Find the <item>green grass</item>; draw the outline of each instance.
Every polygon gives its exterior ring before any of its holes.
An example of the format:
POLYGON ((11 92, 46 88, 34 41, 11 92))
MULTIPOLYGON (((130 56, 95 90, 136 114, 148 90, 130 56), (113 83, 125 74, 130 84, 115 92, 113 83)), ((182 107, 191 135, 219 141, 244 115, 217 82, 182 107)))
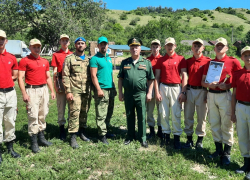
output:
MULTIPOLYGON (((236 175, 233 171, 243 164, 243 159, 240 154, 235 132, 235 143, 232 149, 232 154, 231 158, 232 162, 229 166, 225 167, 220 166, 219 161, 215 160, 214 161, 207 159, 208 154, 215 150, 209 124, 207 122, 206 136, 204 139, 204 150, 200 152, 194 149, 177 151, 173 149, 173 142, 171 139, 171 146, 166 148, 160 148, 160 140, 157 138, 149 142, 149 149, 142 148, 139 142, 133 142, 129 145, 125 146, 123 143, 126 133, 126 120, 124 104, 116 98, 114 112, 111 122, 112 126, 110 130, 117 135, 115 138, 109 141, 110 145, 106 146, 98 142, 97 137, 97 128, 95 120, 94 100, 92 98, 91 108, 88 117, 88 123, 87 134, 91 141, 90 143, 84 142, 78 137, 77 140, 80 146, 79 149, 73 150, 69 145, 69 135, 66 142, 62 142, 58 138, 59 131, 57 123, 57 114, 56 101, 50 100, 49 113, 46 119, 47 123, 46 137, 54 144, 50 147, 41 147, 41 152, 37 154, 33 154, 30 149, 30 143, 27 131, 27 117, 25 104, 22 100, 21 92, 16 84, 18 100, 18 113, 16 123, 16 134, 17 138, 14 147, 17 152, 21 153, 22 158, 14 159, 6 152, 6 148, 3 144, 3 162, 0 166, 0 179, 182 179, 243 179, 244 175, 236 175)), ((181 138, 182 145, 186 140, 186 135, 182 133, 181 138)), ((184 128, 183 117, 182 111, 182 128, 184 128)), ((117 88, 117 78, 115 78, 116 86, 117 88)), ((198 137, 194 135, 195 141, 198 137)), ((113 75, 116 77, 117 71, 113 75)))

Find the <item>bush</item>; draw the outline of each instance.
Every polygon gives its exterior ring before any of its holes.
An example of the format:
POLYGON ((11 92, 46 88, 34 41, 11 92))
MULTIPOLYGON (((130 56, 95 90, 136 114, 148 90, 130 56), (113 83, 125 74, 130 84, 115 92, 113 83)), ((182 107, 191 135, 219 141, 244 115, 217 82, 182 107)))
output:
POLYGON ((143 15, 141 11, 136 11, 135 14, 138 15, 143 15))
POLYGON ((134 19, 130 21, 132 22, 129 23, 129 25, 131 25, 135 26, 137 23, 138 22, 134 19))
POLYGON ((246 13, 249 14, 250 14, 250 10, 247 10, 246 13))
POLYGON ((245 26, 241 25, 237 27, 236 30, 241 31, 241 32, 244 31, 244 27, 245 26))
POLYGON ((247 18, 243 15, 245 14, 239 13, 237 13, 236 16, 242 19, 247 20, 247 18))
POLYGON ((212 27, 215 28, 219 28, 219 24, 217 23, 213 23, 212 27))
POLYGON ((212 15, 211 18, 213 21, 215 18, 215 16, 212 15))
POLYGON ((128 18, 126 13, 122 13, 120 16, 120 20, 127 20, 128 18))
POLYGON ((133 20, 137 21, 140 21, 140 17, 137 17, 133 20))
POLYGON ((207 21, 208 20, 206 16, 205 18, 204 16, 203 21, 207 21))

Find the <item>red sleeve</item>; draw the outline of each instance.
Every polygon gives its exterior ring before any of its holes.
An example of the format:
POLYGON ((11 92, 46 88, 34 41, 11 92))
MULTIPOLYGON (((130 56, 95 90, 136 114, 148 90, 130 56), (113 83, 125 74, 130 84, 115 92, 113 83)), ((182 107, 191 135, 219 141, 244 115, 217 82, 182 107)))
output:
POLYGON ((238 78, 237 77, 237 73, 233 73, 232 81, 231 86, 231 87, 236 88, 237 86, 237 84, 236 83, 238 78))
POLYGON ((51 66, 56 67, 57 67, 56 58, 55 54, 53 54, 52 57, 51 66))
POLYGON ((21 61, 19 62, 19 66, 18 69, 22 71, 26 71, 26 64, 27 66, 25 58, 21 59, 21 61))
POLYGON ((47 60, 46 71, 49 71, 49 62, 47 60))
POLYGON ((187 62, 183 56, 182 59, 180 63, 180 69, 185 68, 187 68, 187 62))
POLYGON ((12 70, 18 70, 18 65, 17 60, 14 56, 13 59, 13 63, 12 70))
POLYGON ((159 58, 156 63, 155 68, 156 69, 161 69, 162 62, 162 58, 159 58))
POLYGON ((234 64, 233 71, 236 71, 242 69, 241 65, 238 59, 235 59, 234 64))
POLYGON ((207 75, 207 73, 209 66, 210 60, 208 63, 204 65, 203 75, 207 75))

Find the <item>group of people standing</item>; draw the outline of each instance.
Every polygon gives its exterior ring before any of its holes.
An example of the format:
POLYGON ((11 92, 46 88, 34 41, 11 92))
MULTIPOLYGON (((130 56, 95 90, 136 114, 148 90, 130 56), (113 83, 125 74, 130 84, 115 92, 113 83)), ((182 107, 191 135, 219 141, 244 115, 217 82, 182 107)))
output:
MULTIPOLYGON (((230 163, 231 148, 233 144, 233 123, 237 121, 237 131, 241 153, 244 158, 244 166, 237 170, 236 173, 250 172, 249 122, 250 118, 249 110, 250 102, 249 90, 250 86, 250 47, 245 47, 241 52, 241 58, 246 65, 242 68, 239 61, 235 58, 226 55, 228 48, 226 38, 217 38, 214 49, 217 57, 212 61, 224 63, 219 82, 207 83, 206 78, 211 59, 203 56, 204 44, 201 39, 194 40, 192 44, 193 57, 186 59, 175 52, 177 46, 174 38, 170 37, 165 40, 164 47, 166 51, 165 57, 160 55, 161 45, 160 41, 156 39, 151 42, 151 56, 145 59, 140 55, 142 42, 139 38, 132 38, 127 41, 132 56, 122 61, 118 75, 118 90, 119 100, 125 103, 128 131, 124 144, 128 145, 131 141, 138 139, 143 147, 148 148, 147 139, 155 138, 155 120, 153 114, 155 107, 157 107, 157 124, 158 128, 157 135, 161 140, 161 146, 169 146, 171 130, 174 136, 174 148, 178 149, 195 147, 197 149, 203 149, 203 138, 206 134, 206 119, 207 113, 216 149, 208 158, 220 158, 222 163, 226 165, 230 163), (182 146, 179 139, 182 133, 181 122, 181 111, 184 102, 184 131, 187 136, 187 142, 182 146), (195 110, 197 114, 197 126, 195 132, 198 137, 195 146, 193 140, 195 110), (135 137, 135 128, 136 120, 135 109, 137 114, 138 138, 135 137), (146 118, 151 132, 146 138, 146 118), (170 125, 170 111, 172 120, 172 129, 170 125), (229 90, 233 86, 233 93, 229 90)), ((0 123, 4 122, 5 129, 4 136, 1 124, 0 129, 0 143, 5 142, 9 153, 16 158, 21 156, 13 150, 13 141, 15 137, 15 124, 17 104, 14 82, 17 78, 23 97, 23 101, 27 104, 28 124, 28 133, 31 138, 31 148, 34 153, 40 152, 38 142, 45 146, 49 146, 53 144, 45 139, 44 134, 46 127, 45 119, 49 109, 49 87, 52 99, 57 99, 58 117, 58 124, 60 128, 60 140, 66 140, 65 123, 65 108, 67 104, 69 108, 68 117, 68 131, 70 135, 70 146, 75 149, 79 147, 76 139, 78 134, 83 141, 90 141, 86 134, 87 118, 93 91, 94 92, 95 108, 99 139, 104 144, 109 144, 107 138, 115 136, 108 132, 114 107, 114 100, 117 93, 114 82, 112 60, 107 54, 108 46, 108 38, 101 36, 97 42, 99 52, 90 59, 85 55, 86 41, 83 37, 79 37, 74 41, 75 47, 75 53, 69 51, 70 37, 64 33, 60 37, 61 50, 53 54, 51 65, 53 69, 53 83, 50 75, 49 62, 40 56, 42 43, 37 39, 31 39, 29 46, 31 54, 21 60, 18 64, 14 55, 6 52, 5 45, 8 41, 5 31, 0 30, 0 123), (26 86, 22 80, 25 79, 26 86)), ((246 178, 250 179, 250 174, 246 174, 246 178)), ((0 164, 2 157, 0 155, 0 164)))

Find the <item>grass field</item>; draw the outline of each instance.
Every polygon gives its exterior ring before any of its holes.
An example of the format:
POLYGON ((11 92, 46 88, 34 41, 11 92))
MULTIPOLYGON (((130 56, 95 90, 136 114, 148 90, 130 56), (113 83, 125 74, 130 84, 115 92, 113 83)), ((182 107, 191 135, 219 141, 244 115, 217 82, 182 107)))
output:
MULTIPOLYGON (((41 152, 37 154, 33 154, 30 149, 30 143, 27 131, 27 117, 25 104, 22 100, 21 92, 16 84, 18 100, 18 113, 16 123, 16 134, 17 138, 14 147, 17 152, 21 153, 21 158, 17 159, 13 159, 6 151, 5 145, 2 146, 3 156, 4 160, 0 167, 0 179, 95 179, 188 179, 243 179, 244 175, 237 175, 233 172, 242 165, 243 159, 240 155, 236 133, 235 134, 235 143, 232 149, 231 164, 226 167, 221 166, 218 160, 210 160, 206 157, 215 150, 209 124, 207 122, 206 136, 204 139, 204 151, 197 151, 194 149, 177 151, 173 149, 173 142, 171 139, 171 146, 166 148, 161 148, 159 138, 149 141, 149 148, 146 149, 142 148, 139 142, 133 142, 129 145, 125 146, 123 143, 126 133, 126 120, 124 104, 116 97, 115 102, 114 114, 111 120, 112 127, 109 129, 117 136, 113 139, 109 139, 110 146, 106 146, 98 142, 97 137, 97 128, 95 118, 94 102, 92 98, 91 108, 88 117, 88 123, 87 134, 90 138, 92 142, 88 143, 76 138, 81 148, 74 150, 69 146, 69 135, 66 142, 62 142, 58 138, 59 131, 57 123, 57 109, 55 100, 50 100, 49 113, 46 119, 47 123, 46 137, 54 144, 50 147, 41 147, 41 152)), ((182 145, 186 141, 186 137, 184 133, 181 136, 182 145)), ((182 128, 184 128, 183 119, 182 113, 182 128)), ((115 78, 116 86, 117 88, 117 78, 115 78)), ((198 139, 195 134, 194 139, 198 139)), ((170 138, 173 139, 173 134, 170 138)), ((117 70, 115 76, 117 75, 117 70)))

